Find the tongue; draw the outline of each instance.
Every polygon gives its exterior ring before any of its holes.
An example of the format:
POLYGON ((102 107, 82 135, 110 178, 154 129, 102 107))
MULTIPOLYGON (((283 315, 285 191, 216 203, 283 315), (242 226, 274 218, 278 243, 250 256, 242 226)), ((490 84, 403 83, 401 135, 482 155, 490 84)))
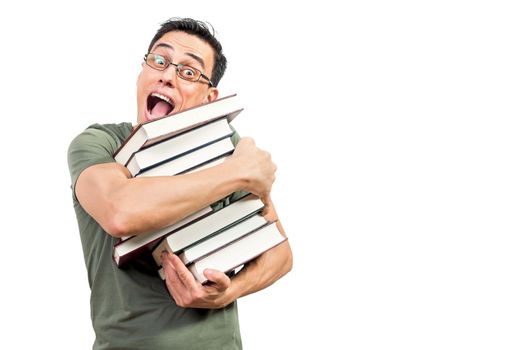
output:
POLYGON ((161 117, 165 116, 171 111, 172 107, 171 105, 164 101, 158 101, 153 107, 151 111, 151 114, 156 117, 161 117))

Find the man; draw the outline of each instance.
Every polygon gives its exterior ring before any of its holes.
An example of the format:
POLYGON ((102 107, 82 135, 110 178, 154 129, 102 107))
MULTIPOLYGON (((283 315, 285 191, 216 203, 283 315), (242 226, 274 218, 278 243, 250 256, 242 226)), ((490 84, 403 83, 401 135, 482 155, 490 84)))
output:
MULTIPOLYGON (((93 349, 241 349, 237 312, 236 299, 267 287, 292 269, 292 254, 287 241, 268 251, 247 265, 236 275, 231 277, 219 271, 207 269, 204 274, 213 284, 200 285, 176 255, 163 253, 163 266, 166 277, 165 283, 150 269, 146 258, 140 259, 133 265, 125 269, 118 269, 112 260, 112 247, 119 237, 144 233, 170 225, 198 210, 242 190, 256 194, 267 204, 265 214, 267 219, 276 219, 277 215, 270 197, 275 168, 268 153, 256 147, 252 139, 240 138, 233 154, 223 164, 191 174, 167 177, 132 178, 127 169, 114 161, 112 154, 133 129, 131 123, 92 125, 73 140, 69 148, 68 158, 72 181, 73 199, 78 222, 91 291, 92 321, 96 336, 93 349)), ((220 44, 204 23, 188 19, 172 19, 163 24, 151 42, 137 81, 137 122, 141 123, 203 103, 211 102, 218 97, 217 85, 225 71, 226 61, 220 44)))

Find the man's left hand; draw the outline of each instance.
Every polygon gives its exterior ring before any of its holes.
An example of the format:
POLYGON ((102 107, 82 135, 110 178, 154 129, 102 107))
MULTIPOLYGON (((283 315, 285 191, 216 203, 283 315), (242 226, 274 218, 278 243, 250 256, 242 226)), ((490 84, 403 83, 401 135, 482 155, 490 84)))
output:
POLYGON ((232 302, 228 296, 228 289, 231 285, 231 281, 229 277, 221 271, 210 269, 205 269, 204 274, 210 283, 203 285, 196 280, 192 274, 176 255, 165 252, 162 255, 162 263, 164 271, 166 285, 169 292, 178 306, 188 308, 205 308, 210 309, 223 308, 232 302))

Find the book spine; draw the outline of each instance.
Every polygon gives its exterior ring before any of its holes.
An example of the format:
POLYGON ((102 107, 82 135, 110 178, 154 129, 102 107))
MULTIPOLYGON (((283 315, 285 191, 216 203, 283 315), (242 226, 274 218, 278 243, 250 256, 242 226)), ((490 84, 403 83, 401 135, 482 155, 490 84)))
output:
POLYGON ((138 247, 127 253, 119 256, 116 251, 117 244, 113 248, 113 257, 115 262, 118 267, 122 267, 137 257, 152 249, 163 237, 160 237, 156 239, 143 245, 138 247))

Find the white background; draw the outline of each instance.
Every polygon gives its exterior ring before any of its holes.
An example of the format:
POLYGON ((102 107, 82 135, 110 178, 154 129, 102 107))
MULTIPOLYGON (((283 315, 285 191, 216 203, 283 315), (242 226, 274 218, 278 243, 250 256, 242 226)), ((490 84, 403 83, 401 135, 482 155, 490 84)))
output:
POLYGON ((241 134, 253 136, 261 147, 270 150, 279 167, 273 197, 294 251, 294 271, 268 289, 240 300, 241 327, 245 349, 520 349, 524 347, 523 213, 524 207, 523 169, 524 14, 517 1, 346 1, 309 2, 274 1, 248 2, 106 1, 21 1, 0 5, 1 162, 2 235, 0 305, 2 325, 1 349, 90 349, 93 339, 90 321, 88 284, 70 194, 66 152, 72 138, 93 122, 135 121, 135 84, 141 59, 160 22, 171 16, 188 16, 209 21, 216 27, 230 65, 220 86, 222 96, 235 92, 244 97, 246 108, 234 123, 241 134))

